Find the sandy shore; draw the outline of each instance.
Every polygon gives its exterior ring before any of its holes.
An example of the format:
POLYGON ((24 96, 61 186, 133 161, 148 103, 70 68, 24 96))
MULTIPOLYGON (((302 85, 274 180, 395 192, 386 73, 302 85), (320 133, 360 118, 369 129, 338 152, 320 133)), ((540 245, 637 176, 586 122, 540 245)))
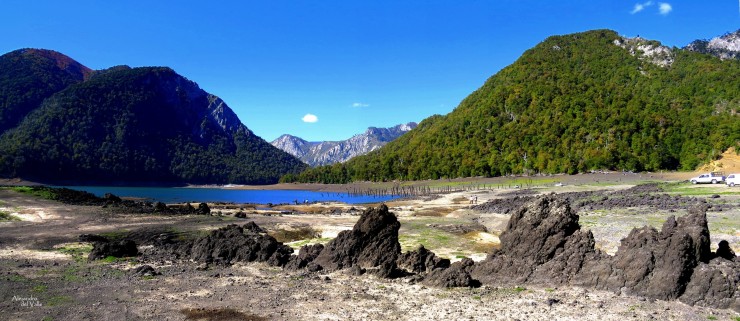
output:
POLYGON ((347 184, 284 183, 268 185, 189 185, 189 187, 198 187, 251 190, 302 190, 336 192, 379 190, 388 189, 397 186, 432 187, 443 187, 447 186, 459 188, 485 186, 517 186, 527 187, 527 185, 538 186, 549 186, 559 182, 570 185, 590 185, 602 183, 609 184, 625 184, 634 185, 642 182, 657 181, 685 181, 697 174, 693 172, 671 172, 649 173, 609 172, 600 172, 572 175, 559 174, 555 175, 520 176, 494 177, 490 178, 480 177, 448 179, 413 181, 369 182, 355 182, 347 184))

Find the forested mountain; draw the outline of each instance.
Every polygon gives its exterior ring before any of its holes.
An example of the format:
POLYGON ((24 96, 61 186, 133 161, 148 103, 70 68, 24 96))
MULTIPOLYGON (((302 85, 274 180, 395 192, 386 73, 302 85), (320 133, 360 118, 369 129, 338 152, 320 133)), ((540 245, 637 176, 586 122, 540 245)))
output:
POLYGON ((6 130, 15 126, 32 110, 38 106, 44 99, 61 90, 73 84, 79 83, 92 74, 92 70, 66 56, 54 51, 34 49, 22 49, 0 56, 0 134, 6 130))
POLYGON ((355 135, 349 139, 338 141, 309 142, 301 138, 290 135, 283 135, 271 142, 272 145, 297 157, 306 163, 311 166, 316 166, 327 165, 344 162, 357 156, 366 154, 383 146, 389 142, 399 137, 417 126, 413 121, 409 123, 402 124, 387 128, 370 127, 364 133, 355 135))
POLYGON ((668 169, 692 170, 701 163, 711 160, 731 146, 740 146, 740 61, 719 59, 709 55, 661 46, 659 42, 636 38, 625 38, 610 30, 597 30, 551 37, 524 53, 518 60, 487 80, 483 86, 468 96, 449 115, 428 117, 415 129, 380 149, 342 164, 312 169, 301 174, 285 176, 283 181, 309 181, 342 182, 353 180, 408 180, 479 176, 496 176, 517 173, 575 173, 598 169, 649 171, 668 169))
POLYGON ((265 184, 276 182, 281 175, 298 172, 308 166, 253 134, 221 99, 202 90, 193 82, 164 67, 129 68, 124 65, 103 71, 93 72, 64 55, 42 50, 18 50, 0 57, 0 64, 14 67, 0 69, 2 113, 13 115, 6 124, 18 123, 0 135, 0 175, 52 182, 136 184, 227 183, 265 184))

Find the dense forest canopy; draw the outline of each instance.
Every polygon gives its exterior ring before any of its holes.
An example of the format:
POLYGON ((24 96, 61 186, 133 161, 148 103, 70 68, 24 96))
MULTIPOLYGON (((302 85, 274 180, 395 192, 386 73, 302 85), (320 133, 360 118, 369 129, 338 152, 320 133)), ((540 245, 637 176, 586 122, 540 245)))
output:
MULTIPOLYGON (((9 128, 0 135, 0 175, 52 182, 74 182, 131 184, 146 183, 178 184, 187 183, 235 183, 262 184, 275 183, 285 173, 297 173, 308 167, 297 159, 273 147, 246 128, 222 101, 168 68, 160 67, 132 68, 123 66, 88 74, 84 77, 70 79, 53 66, 60 61, 51 61, 31 55, 20 67, 0 71, 0 78, 4 89, 0 98, 3 103, 0 115, 13 115, 9 128), (33 89, 25 96, 19 96, 23 91, 27 87, 33 89)), ((13 62, 15 52, 0 57, 0 65, 13 62)))
POLYGON ((435 115, 421 122, 417 128, 376 151, 341 164, 310 169, 298 175, 286 175, 281 181, 342 183, 352 181, 412 180, 533 173, 574 173, 600 169, 641 171, 672 170, 692 170, 700 164, 715 158, 729 147, 740 145, 740 60, 719 60, 712 56, 675 48, 660 47, 660 43, 639 38, 627 39, 610 30, 597 30, 581 33, 551 37, 526 52, 515 62, 487 80, 483 86, 465 98, 455 110, 445 116, 435 115))

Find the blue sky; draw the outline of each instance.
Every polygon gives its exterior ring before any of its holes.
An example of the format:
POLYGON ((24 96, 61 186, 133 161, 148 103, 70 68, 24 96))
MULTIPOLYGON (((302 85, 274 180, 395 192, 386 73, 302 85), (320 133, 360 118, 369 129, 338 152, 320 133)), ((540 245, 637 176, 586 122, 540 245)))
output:
POLYGON ((551 35, 606 28, 630 37, 638 35, 680 48, 695 39, 711 38, 740 28, 740 0, 685 1, 537 1, 525 0, 457 1, 321 1, 317 0, 291 1, 48 1, 4 0, 0 12, 0 54, 26 47, 52 49, 66 54, 93 69, 102 69, 117 65, 144 66, 168 66, 197 83, 205 90, 223 98, 249 128, 269 142, 285 132, 311 140, 335 140, 346 139, 370 126, 385 127, 450 112, 469 94, 500 69, 512 63, 525 51, 551 35))

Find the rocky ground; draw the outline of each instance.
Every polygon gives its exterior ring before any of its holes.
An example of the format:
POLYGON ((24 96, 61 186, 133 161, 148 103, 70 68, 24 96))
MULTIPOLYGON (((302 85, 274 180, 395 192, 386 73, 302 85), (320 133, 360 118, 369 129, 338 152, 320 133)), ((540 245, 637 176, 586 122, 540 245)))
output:
MULTIPOLYGON (((737 193, 719 191, 720 198, 713 198, 716 187, 706 187, 707 194, 679 195, 664 191, 631 189, 629 184, 593 185, 590 189, 605 190, 594 195, 581 186, 550 187, 525 192, 520 189, 470 191, 448 194, 433 198, 393 202, 388 205, 398 219, 397 248, 353 239, 349 230, 358 222, 362 208, 339 204, 318 204, 302 207, 281 207, 267 211, 241 206, 211 204, 211 215, 142 213, 95 206, 70 205, 32 197, 7 190, 0 190, 0 209, 22 219, 0 222, 0 308, 11 320, 126 319, 205 320, 431 320, 451 319, 500 320, 578 319, 591 320, 655 319, 660 320, 740 320, 737 310, 688 305, 676 300, 664 301, 623 291, 601 290, 569 284, 501 283, 484 282, 480 287, 445 288, 417 274, 396 275, 390 270, 383 272, 383 256, 359 255, 372 246, 386 253, 409 253, 421 244, 437 255, 437 260, 428 259, 424 265, 442 264, 440 260, 451 259, 453 267, 463 266, 466 258, 473 258, 480 265, 492 249, 500 247, 499 239, 514 208, 535 194, 558 192, 575 204, 584 226, 594 233, 595 244, 613 253, 632 227, 646 224, 661 227, 669 215, 685 216, 687 208, 670 204, 706 203, 716 209, 707 211, 713 252, 721 238, 729 241, 729 247, 738 252, 740 212, 737 193), (241 226, 251 221, 267 232, 254 234, 266 248, 273 248, 268 257, 250 259, 252 252, 214 251, 223 247, 211 231, 237 222, 241 226), (319 242, 332 249, 316 260, 321 269, 281 263, 284 252, 259 236, 268 234, 294 247, 319 242), (139 256, 119 258, 104 255, 102 260, 88 261, 95 240, 78 238, 82 234, 98 234, 114 242, 127 238, 138 243, 139 256), (469 197, 478 195, 478 205, 470 208, 469 197), (358 272, 360 265, 382 267, 358 272), (186 249, 162 244, 187 244, 186 249), (335 253, 359 253, 353 258, 335 253), (345 239, 340 247, 334 239, 345 239), (235 262, 223 264, 226 257, 235 262)), ((218 230, 229 236, 230 230, 218 230)), ((239 235, 253 235, 242 230, 239 235)))

